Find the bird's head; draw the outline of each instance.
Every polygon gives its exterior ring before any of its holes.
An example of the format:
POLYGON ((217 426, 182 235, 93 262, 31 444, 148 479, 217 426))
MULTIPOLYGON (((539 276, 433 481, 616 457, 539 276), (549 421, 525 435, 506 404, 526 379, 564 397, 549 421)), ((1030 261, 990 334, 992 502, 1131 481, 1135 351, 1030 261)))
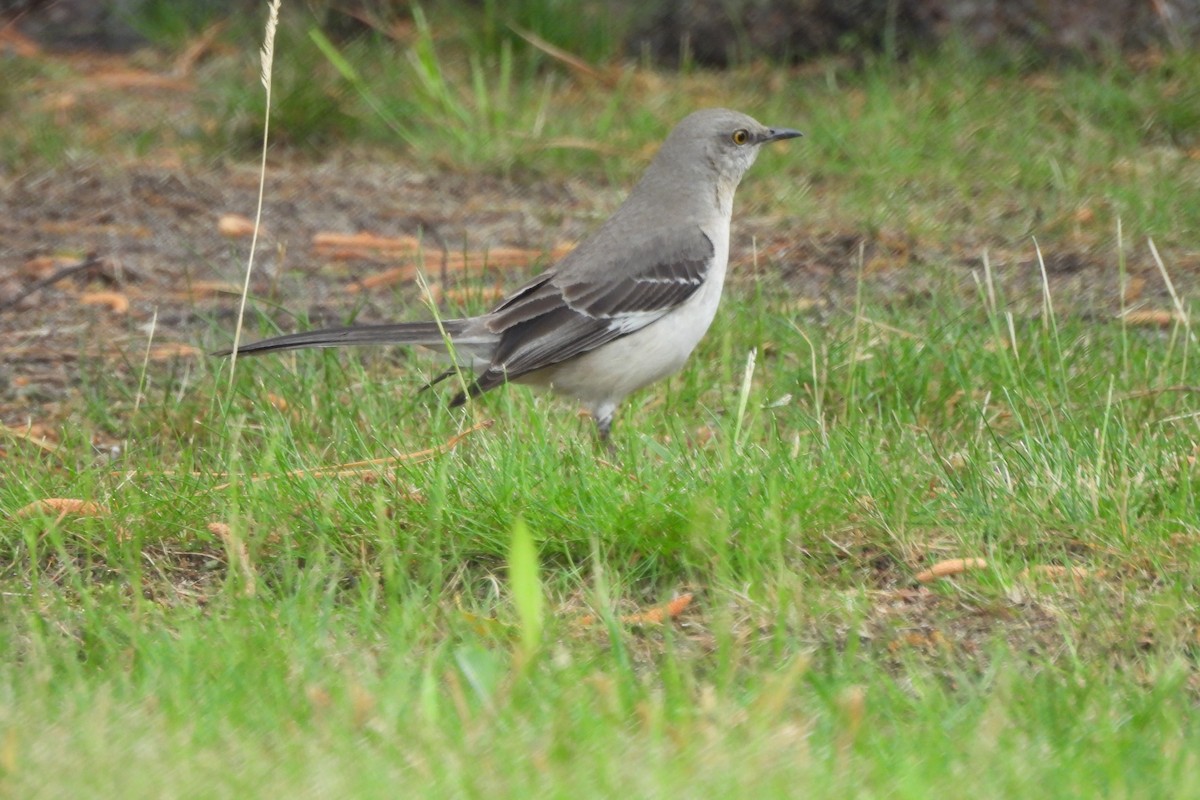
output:
POLYGON ((767 127, 747 115, 728 109, 714 108, 694 112, 678 123, 664 143, 655 159, 658 172, 679 175, 695 174, 699 170, 716 177, 719 190, 732 194, 744 174, 754 162, 762 146, 768 143, 802 136, 801 132, 792 129, 767 127))
POLYGON ((701 158, 709 162, 724 177, 740 178, 753 163, 763 145, 771 142, 803 136, 801 132, 786 128, 771 128, 740 112, 719 108, 695 111, 679 123, 670 135, 663 149, 678 146, 678 151, 692 158, 701 158))

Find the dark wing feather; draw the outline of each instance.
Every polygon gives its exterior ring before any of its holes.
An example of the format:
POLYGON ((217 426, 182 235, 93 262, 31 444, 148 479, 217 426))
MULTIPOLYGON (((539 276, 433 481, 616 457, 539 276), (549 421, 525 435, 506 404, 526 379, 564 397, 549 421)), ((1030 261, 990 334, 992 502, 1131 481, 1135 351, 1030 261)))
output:
POLYGON ((687 299, 705 280, 715 254, 715 247, 706 234, 696 229, 694 234, 682 240, 678 237, 657 237, 648 241, 643 249, 650 258, 642 258, 642 268, 616 281, 602 274, 570 282, 564 281, 564 297, 570 305, 592 316, 610 318, 662 309, 668 310, 687 299))
MULTIPOLYGON (((538 277, 504 301, 488 315, 488 328, 501 336, 490 367, 480 375, 469 391, 472 397, 521 376, 573 358, 648 325, 684 302, 703 284, 716 253, 713 243, 701 230, 695 228, 685 236, 654 236, 638 246, 622 246, 626 263, 591 261, 591 268, 584 274, 572 269, 572 258, 596 255, 576 251, 554 271, 538 277), (640 264, 638 269, 616 280, 611 273, 624 271, 630 261, 640 264)), ((462 403, 462 395, 452 402, 462 403)))

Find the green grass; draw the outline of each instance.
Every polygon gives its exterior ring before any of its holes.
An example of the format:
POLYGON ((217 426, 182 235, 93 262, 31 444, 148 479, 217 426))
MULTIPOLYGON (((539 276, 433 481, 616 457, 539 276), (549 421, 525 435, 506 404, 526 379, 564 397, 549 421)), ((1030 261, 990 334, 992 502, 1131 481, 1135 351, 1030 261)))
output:
POLYGON ((7 794, 173 796, 454 794, 547 795, 808 793, 817 796, 929 796, 970 782, 979 796, 1186 796, 1196 789, 1196 563, 1200 535, 1195 435, 1194 394, 1137 392, 1196 380, 1187 337, 1104 322, 1016 320, 1014 347, 1002 312, 947 295, 923 307, 889 308, 866 293, 861 316, 820 323, 782 311, 785 295, 734 288, 716 327, 684 376, 633 401, 619 419, 620 466, 597 460, 587 426, 566 406, 511 388, 460 412, 409 395, 421 377, 378 357, 319 353, 242 362, 232 397, 220 361, 179 401, 140 404, 104 385, 90 390, 111 399, 103 417, 82 411, 80 436, 54 464, 13 450, 0 493, 8 514, 40 497, 71 496, 104 503, 107 516, 26 517, 6 524, 0 642, 9 656, 0 672, 3 785, 7 794), (295 476, 252 481, 245 478, 420 449, 460 431, 475 415, 499 420, 449 453, 378 479, 295 476), (698 596, 681 625, 637 629, 614 618, 687 590, 698 596), (950 556, 986 557, 989 568, 913 594, 915 572, 950 556), (537 540, 540 578, 521 562, 525 600, 516 603, 506 568, 519 519, 537 540), (86 428, 125 429, 130 439, 118 472, 92 461, 86 428), (736 442, 740 366, 748 346, 772 343, 758 363, 736 442), (1079 582, 1023 577, 1025 569, 1054 563, 1089 570, 1079 582), (249 558, 209 531, 208 522, 227 523, 249 558), (541 586, 546 610, 541 619, 528 592, 541 586), (526 634, 544 623, 540 650, 526 634), (794 324, 814 339, 815 361, 794 324), (590 608, 604 621, 580 627, 590 608))
MULTIPOLYGON (((137 370, 81 369, 79 391, 61 412, 62 447, 51 455, 15 438, 0 445, 0 794, 17 797, 550 796, 1076 797, 1190 797, 1200 792, 1196 588, 1200 572, 1200 465, 1195 341, 1187 327, 1133 327, 1081 296, 1032 294, 1018 281, 973 280, 961 262, 984 251, 1034 260, 1034 249, 1081 251, 1108 267, 1092 278, 1114 297, 1127 259, 1153 236, 1173 271, 1200 224, 1194 110, 1187 100, 1200 60, 1188 55, 1147 66, 1012 75, 949 54, 911 64, 792 73, 748 66, 727 76, 626 74, 612 91, 585 87, 523 50, 497 48, 474 63, 455 44, 427 34, 416 57, 360 43, 338 50, 350 66, 311 61, 301 110, 271 125, 368 151, 399 140, 403 158, 448 169, 628 182, 672 122, 696 105, 726 103, 809 133, 787 153, 768 152, 747 179, 738 210, 778 219, 783 237, 851 230, 918 241, 930 262, 909 265, 903 287, 873 282, 867 265, 854 301, 802 310, 769 261, 731 284, 716 324, 682 375, 632 398, 617 418, 618 458, 603 460, 571 405, 509 387, 459 411, 416 391, 433 367, 405 354, 312 352, 242 361, 230 392, 226 361, 202 360, 180 374, 150 366, 139 398, 137 370), (450 452, 357 476, 318 476, 313 469, 431 448, 489 418, 450 452), (983 557, 988 566, 919 590, 913 576, 937 561, 983 557), (621 621, 688 591, 696 597, 680 619, 662 627, 621 621), (52 496, 101 503, 95 515, 17 512, 52 496), (125 442, 118 461, 96 455, 92 434, 125 442), (748 394, 741 391, 749 349, 759 350, 748 394), (1081 567, 1078 578, 1042 575, 1045 566, 1081 567), (595 143, 597 151, 553 147, 567 138, 595 143)), ((230 85, 253 97, 256 67, 209 64, 195 102, 219 113, 209 137, 253 135, 230 85)), ((6 130, 2 153, 14 172, 53 163, 56 152, 6 130)), ((123 147, 115 134, 70 145, 109 154, 123 147)), ((276 78, 301 65, 281 46, 276 78)), ((215 325, 206 347, 228 342, 215 325)), ((9 90, 6 111, 28 99, 9 90)))
MULTIPOLYGON (((1200 189, 1200 119, 1194 86, 1200 84, 1200 57, 1186 52, 1142 60, 1136 67, 1116 59, 1096 64, 1026 71, 971 58, 951 48, 901 64, 880 59, 857 68, 837 60, 787 71, 749 63, 722 75, 702 72, 668 77, 597 59, 603 81, 585 77, 507 34, 485 46, 477 40, 488 26, 502 28, 497 18, 476 29, 452 15, 426 17, 417 10, 406 33, 331 42, 310 17, 285 11, 276 50, 273 137, 276 152, 314 157, 345 147, 383 162, 399 158, 416 166, 507 175, 518 180, 569 175, 624 187, 636 176, 672 124, 696 107, 723 104, 745 110, 771 124, 799 127, 809 134, 798 156, 769 160, 742 194, 743 209, 767 202, 811 226, 860 228, 944 246, 1023 247, 1031 234, 1111 253, 1118 218, 1137 237, 1152 236, 1163 246, 1187 246, 1185 232, 1200 228, 1200 205, 1189 201, 1200 189)), ((130 158, 198 151, 206 157, 252 156, 259 151, 263 101, 256 55, 241 35, 236 57, 217 53, 197 66, 187 108, 165 96, 92 90, 67 110, 49 113, 59 92, 76 92, 60 66, 7 56, 18 80, 26 74, 28 90, 0 89, 0 107, 31 122, 0 131, 0 157, 10 172, 69 157, 130 158), (88 136, 106 114, 124 119, 125 130, 88 136)), ((169 57, 143 56, 149 68, 169 72, 169 57)))

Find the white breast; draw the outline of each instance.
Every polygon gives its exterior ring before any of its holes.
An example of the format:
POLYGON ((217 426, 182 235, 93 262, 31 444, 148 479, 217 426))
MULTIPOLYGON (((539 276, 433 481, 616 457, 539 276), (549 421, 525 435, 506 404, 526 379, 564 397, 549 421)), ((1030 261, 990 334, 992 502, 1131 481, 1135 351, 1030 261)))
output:
POLYGON ((628 394, 678 371, 683 365, 710 326, 720 302, 728 259, 729 229, 727 223, 706 232, 714 245, 714 263, 703 285, 680 306, 647 326, 572 360, 525 377, 522 381, 547 386, 555 393, 572 397, 582 402, 597 415, 616 406, 628 394))

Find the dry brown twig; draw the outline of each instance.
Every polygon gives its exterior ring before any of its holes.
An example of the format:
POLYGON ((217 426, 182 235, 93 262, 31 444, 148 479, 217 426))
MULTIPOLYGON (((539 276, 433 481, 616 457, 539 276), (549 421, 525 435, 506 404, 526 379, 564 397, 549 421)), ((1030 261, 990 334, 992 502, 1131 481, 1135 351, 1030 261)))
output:
MULTIPOLYGON (((418 451, 392 456, 346 463, 327 467, 303 468, 280 473, 269 473, 247 476, 249 482, 258 482, 278 478, 311 477, 317 478, 328 477, 344 477, 376 472, 379 467, 403 463, 418 463, 429 460, 452 450, 462 441, 475 432, 493 427, 494 420, 489 419, 480 422, 448 439, 445 443, 418 451)), ((213 486, 211 491, 219 491, 231 487, 232 481, 213 486)), ((228 473, 216 473, 226 477, 228 473)))
MULTIPOLYGON (((627 625, 635 626, 660 625, 668 620, 677 618, 689 607, 694 597, 693 593, 687 592, 676 597, 665 604, 639 612, 620 617, 620 622, 627 625)), ((598 621, 596 615, 585 615, 576 622, 579 627, 587 627, 593 625, 598 621)))
POLYGON ((914 579, 921 583, 929 583, 942 578, 958 575, 971 570, 983 569, 987 567, 987 561, 981 558, 956 558, 942 561, 935 564, 928 569, 916 575, 914 579))

